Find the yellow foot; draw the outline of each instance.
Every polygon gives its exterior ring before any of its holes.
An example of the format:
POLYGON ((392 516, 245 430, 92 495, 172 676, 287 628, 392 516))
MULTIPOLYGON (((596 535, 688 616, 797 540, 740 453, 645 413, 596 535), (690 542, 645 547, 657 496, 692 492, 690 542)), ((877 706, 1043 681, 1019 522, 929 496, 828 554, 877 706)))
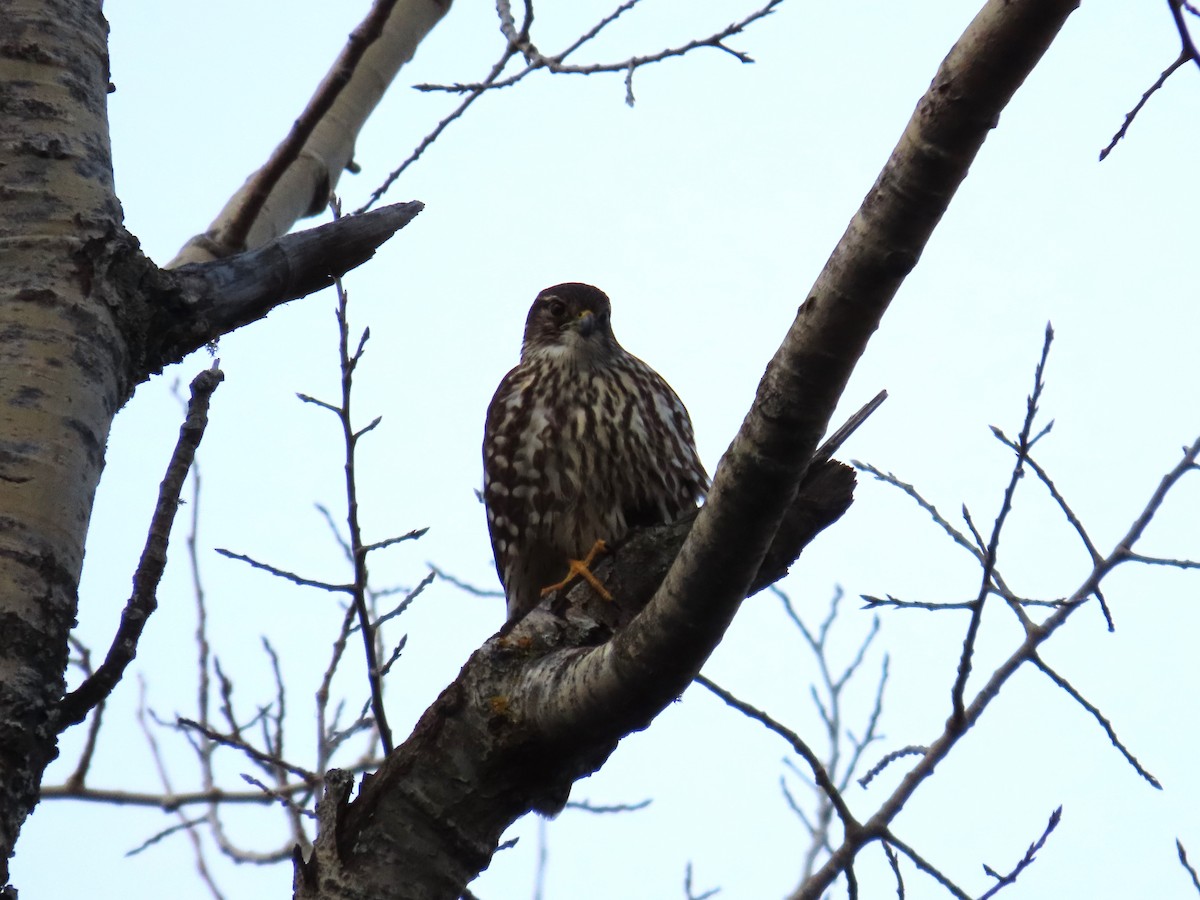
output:
POLYGON ((584 579, 596 592, 603 599, 609 602, 613 602, 613 597, 590 570, 590 568, 597 556, 606 550, 606 543, 602 539, 596 541, 583 560, 568 559, 568 573, 561 581, 543 588, 540 593, 543 598, 568 586, 577 577, 584 579))

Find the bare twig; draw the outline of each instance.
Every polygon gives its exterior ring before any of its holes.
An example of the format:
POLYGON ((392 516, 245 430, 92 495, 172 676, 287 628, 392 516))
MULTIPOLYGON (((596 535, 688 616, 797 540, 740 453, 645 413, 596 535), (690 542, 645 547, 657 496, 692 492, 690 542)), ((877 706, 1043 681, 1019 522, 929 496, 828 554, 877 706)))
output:
POLYGON ((1078 703, 1101 725, 1113 746, 1121 753, 1138 774, 1154 787, 1161 790, 1161 783, 1143 767, 1118 737, 1112 725, 1096 706, 1087 701, 1068 681, 1048 666, 1038 654, 1033 654, 1030 660, 1033 664, 1078 703))
POLYGON ((206 426, 210 397, 224 377, 214 361, 213 367, 198 374, 191 383, 191 396, 186 417, 160 489, 157 503, 134 579, 133 591, 122 613, 121 621, 104 662, 77 689, 66 696, 60 705, 57 725, 59 732, 83 720, 90 710, 111 694, 137 650, 137 645, 147 620, 157 607, 157 588, 166 564, 166 552, 183 485, 206 426))
MULTIPOLYGON (((77 790, 83 787, 91 762, 94 756, 100 728, 102 723, 105 705, 102 701, 96 704, 88 729, 84 745, 75 769, 63 784, 66 789, 77 790)), ((83 671, 85 679, 92 676, 93 672, 90 660, 90 651, 75 635, 69 635, 68 640, 76 654, 76 659, 71 661, 83 671)), ((45 790, 43 786, 41 796, 45 796, 45 790)))
POLYGON ((1181 842, 1177 838, 1176 843, 1178 857, 1181 864, 1185 870, 1189 875, 1194 888, 1200 895, 1200 878, 1195 867, 1189 861, 1184 847, 1181 842))
POLYGON ((1031 844, 1023 857, 1007 875, 1000 875, 985 865, 985 870, 988 874, 997 879, 997 883, 980 897, 979 900, 986 900, 999 892, 1002 888, 1014 883, 1019 875, 1034 862, 1037 853, 1045 844, 1048 838, 1061 820, 1062 808, 1060 805, 1051 815, 1047 824, 1042 834, 1035 842, 1031 844))
POLYGON ((854 468, 872 475, 877 479, 898 488, 909 496, 924 510, 928 513, 936 524, 958 544, 968 551, 977 560, 981 552, 977 546, 950 523, 935 506, 923 497, 912 484, 901 481, 897 476, 891 473, 886 473, 872 465, 852 458, 850 463, 854 468))
POLYGON ((1200 561, 1185 559, 1178 559, 1155 557, 1138 554, 1130 552, 1126 557, 1127 561, 1140 563, 1149 565, 1162 566, 1184 569, 1200 569, 1200 561))
POLYGON ((164 829, 147 839, 141 844, 125 853, 126 858, 135 856, 164 839, 176 833, 189 830, 206 823, 207 817, 202 817, 195 819, 186 819, 164 829))
MULTIPOLYGON (((975 601, 943 602, 899 599, 889 594, 882 598, 865 594, 859 596, 864 602, 864 610, 872 610, 881 608, 902 609, 918 609, 927 611, 962 610, 972 610, 975 601)), ((1056 608, 1062 604, 1062 599, 1046 600, 1030 598, 1015 598, 1015 602, 1019 603, 1022 607, 1033 607, 1056 608)), ((989 591, 1006 599, 1011 599, 1008 593, 997 591, 994 586, 989 591)))
MULTIPOLYGON (((423 528, 413 529, 405 534, 365 545, 362 548, 364 552, 369 552, 386 548, 402 542, 420 538, 428 532, 428 527, 421 527, 423 528)), ((355 437, 361 437, 365 430, 357 433, 355 437)))
POLYGON ((266 788, 270 795, 264 795, 263 790, 247 791, 232 791, 218 788, 196 791, 175 793, 168 791, 157 793, 86 787, 71 789, 64 785, 45 787, 40 795, 42 800, 70 800, 120 806, 156 808, 166 812, 174 812, 184 807, 199 805, 265 805, 276 801, 281 797, 299 797, 302 801, 314 791, 315 786, 307 781, 292 781, 280 787, 266 788))
POLYGON ((1016 458, 984 556, 981 583, 964 639, 956 677, 952 691, 953 717, 961 723, 965 714, 965 694, 967 681, 971 671, 975 642, 982 619, 983 608, 993 577, 1000 537, 1005 521, 1012 508, 1016 487, 1022 476, 1029 450, 1041 435, 1031 438, 1032 429, 1038 410, 1038 403, 1044 387, 1044 373, 1053 336, 1053 329, 1047 324, 1041 356, 1035 371, 1034 387, 1027 400, 1025 417, 1016 445, 1016 458))
POLYGON ((430 569, 438 578, 471 595, 481 597, 499 598, 504 596, 503 590, 481 588, 465 581, 430 563, 426 563, 430 569))
POLYGON ((884 837, 885 842, 903 853, 916 867, 931 877, 953 896, 959 900, 972 900, 971 896, 961 889, 955 883, 908 845, 896 837, 890 830, 884 837))
POLYGON ((330 690, 333 678, 344 654, 347 642, 352 629, 356 611, 353 606, 348 606, 345 612, 338 636, 334 642, 330 660, 316 694, 317 720, 317 745, 318 749, 316 770, 323 772, 327 770, 333 753, 345 737, 337 737, 337 714, 330 721, 329 714, 330 690))
MULTIPOLYGON (((1064 516, 1073 527, 1083 543, 1093 564, 1101 560, 1101 556, 1080 520, 1048 474, 1031 456, 1026 455, 1025 462, 1035 473, 1046 488, 1064 516)), ((1096 595, 1110 632, 1115 630, 1112 614, 1098 586, 1096 595)), ((1015 452, 1019 452, 1019 448, 999 432, 995 432, 998 439, 1015 452)))
MULTIPOLYGON (((137 720, 150 750, 153 761, 161 783, 167 794, 175 794, 158 744, 149 726, 147 708, 145 702, 145 684, 139 677, 139 700, 137 712, 137 720)), ((215 900, 223 900, 223 895, 209 871, 203 845, 194 829, 186 827, 183 831, 187 836, 192 846, 196 869, 198 874, 215 900)), ((181 823, 189 821, 180 810, 176 810, 176 816, 181 823)), ((211 808, 208 817, 210 821, 213 815, 211 808)))
POLYGON ((739 20, 705 37, 691 40, 674 47, 609 63, 593 63, 581 65, 569 65, 564 63, 565 58, 635 4, 625 3, 567 49, 555 55, 543 55, 530 43, 526 42, 519 48, 529 62, 526 69, 508 78, 469 84, 440 85, 420 84, 415 86, 416 90, 458 93, 471 93, 503 88, 512 86, 534 71, 544 69, 553 74, 591 75, 604 73, 624 75, 627 87, 626 102, 632 107, 633 99, 629 86, 632 72, 638 68, 681 56, 705 47, 718 49, 731 55, 745 65, 755 62, 748 54, 729 47, 723 42, 740 34, 752 24, 770 15, 784 0, 770 0, 765 5, 739 20))
POLYGON ((592 803, 588 801, 568 801, 564 808, 574 810, 603 815, 637 811, 647 808, 653 801, 648 798, 644 800, 629 804, 615 804, 601 805, 592 803))
POLYGON ((693 884, 693 867, 691 861, 688 861, 685 868, 684 885, 684 894, 685 900, 708 900, 720 893, 720 887, 709 889, 700 893, 695 892, 693 884))
POLYGON ((319 782, 320 776, 301 767, 293 765, 278 757, 258 749, 239 736, 219 732, 186 717, 179 717, 176 722, 180 728, 192 730, 215 742, 238 750, 252 760, 270 770, 281 769, 308 783, 319 782))
POLYGON ((897 893, 898 900, 905 900, 905 890, 903 878, 899 864, 899 856, 888 841, 885 840, 881 842, 885 855, 896 881, 897 893))
MULTIPOLYGON (((387 613, 379 616, 375 624, 376 628, 388 621, 401 615, 411 604, 434 580, 437 574, 431 570, 416 586, 409 590, 401 601, 391 610, 387 613)), ((379 596, 383 596, 385 592, 379 592, 379 596)))
POLYGON ((788 742, 796 753, 804 759, 812 771, 815 782, 828 798, 847 832, 857 831, 860 826, 854 818, 821 760, 799 736, 764 712, 742 701, 704 676, 699 674, 695 680, 730 706, 747 716, 759 722, 788 742))
POLYGON ((484 94, 494 90, 512 87, 534 72, 542 70, 557 74, 578 74, 621 73, 624 77, 627 104, 633 105, 632 75, 637 68, 684 55, 704 47, 719 49, 746 63, 754 62, 749 56, 725 45, 724 41, 744 31, 748 26, 770 14, 784 0, 769 0, 766 5, 740 20, 704 38, 690 41, 677 47, 612 63, 600 63, 578 66, 568 65, 565 61, 638 4, 639 0, 626 0, 556 55, 547 55, 538 50, 531 38, 532 8, 527 3, 525 21, 518 33, 507 2, 496 5, 506 46, 481 82, 447 85, 421 84, 413 86, 419 91, 463 94, 460 104, 441 120, 402 163, 391 172, 355 214, 366 211, 376 204, 403 173, 414 164, 453 122, 459 118, 484 94), (525 67, 509 77, 502 77, 510 62, 519 54, 525 61, 525 67))
POLYGON ((1159 76, 1149 89, 1145 91, 1133 109, 1127 114, 1121 127, 1114 135, 1107 146, 1100 153, 1099 158, 1102 162, 1124 137, 1135 119, 1152 95, 1160 89, 1171 75, 1189 61, 1193 61, 1200 67, 1200 54, 1183 17, 1183 10, 1192 8, 1183 0, 1168 0, 1174 22, 1181 41, 1181 49, 1179 55, 1159 76))
MULTIPOLYGON (((770 588, 781 601, 788 617, 803 637, 817 663, 820 676, 819 685, 824 694, 819 693, 817 684, 810 688, 812 698, 825 727, 829 751, 824 764, 839 794, 843 794, 849 784, 867 746, 880 739, 877 732, 888 675, 888 660, 885 656, 873 706, 861 739, 843 727, 842 694, 846 686, 859 670, 878 632, 880 622, 876 616, 849 664, 835 678, 831 666, 829 639, 839 615, 840 602, 844 595, 840 588, 834 592, 826 615, 815 632, 806 625, 796 611, 789 596, 779 588, 770 588), (850 746, 849 757, 843 763, 843 743, 848 738, 850 746)), ((827 795, 820 792, 815 816, 799 814, 811 836, 801 869, 801 884, 811 875, 820 854, 830 849, 830 828, 835 811, 827 795)), ((798 810, 795 801, 787 794, 789 805, 798 810)), ((882 401, 882 394, 873 405, 882 401)), ((869 415, 870 405, 865 409, 869 415)))
POLYGON ((810 463, 811 468, 819 465, 832 458, 833 454, 837 452, 857 429, 877 410, 888 397, 887 390, 882 390, 866 403, 820 445, 815 452, 810 463))
MULTIPOLYGON (((390 754, 394 746, 383 701, 382 672, 378 661, 377 640, 377 626, 372 625, 367 600, 369 576, 367 566, 369 547, 363 540, 359 520, 355 461, 358 441, 370 428, 357 433, 353 426, 351 403, 354 371, 362 357, 369 334, 369 328, 362 332, 355 350, 351 352, 349 343, 348 294, 339 278, 335 283, 337 298, 336 316, 338 325, 341 378, 341 404, 337 411, 342 430, 345 458, 344 472, 347 507, 346 517, 348 542, 352 551, 354 575, 351 594, 363 640, 372 710, 384 755, 390 754)), ((334 214, 339 214, 335 203, 334 214)))
POLYGON ((929 747, 917 745, 909 745, 886 754, 857 781, 860 787, 866 788, 874 778, 880 774, 893 762, 905 757, 915 755, 922 756, 928 753, 929 747))
POLYGON ((295 573, 255 559, 243 554, 234 552, 224 548, 215 548, 215 552, 228 558, 243 562, 253 567, 264 571, 298 585, 312 587, 331 592, 353 593, 354 584, 338 584, 305 577, 295 573))

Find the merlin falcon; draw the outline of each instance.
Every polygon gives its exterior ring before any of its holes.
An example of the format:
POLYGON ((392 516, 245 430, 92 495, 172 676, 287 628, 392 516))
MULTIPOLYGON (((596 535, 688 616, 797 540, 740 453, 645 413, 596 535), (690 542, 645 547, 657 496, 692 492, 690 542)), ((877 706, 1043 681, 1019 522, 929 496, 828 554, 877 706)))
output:
POLYGON ((598 288, 582 283, 563 283, 540 292, 528 313, 519 364, 503 378, 488 408, 483 445, 485 506, 497 570, 505 590, 509 627, 537 606, 544 594, 564 586, 578 573, 603 596, 609 596, 588 568, 597 553, 625 538, 632 528, 673 521, 694 508, 708 488, 708 479, 697 453, 690 418, 680 398, 655 370, 623 349, 612 333, 610 299, 598 288))

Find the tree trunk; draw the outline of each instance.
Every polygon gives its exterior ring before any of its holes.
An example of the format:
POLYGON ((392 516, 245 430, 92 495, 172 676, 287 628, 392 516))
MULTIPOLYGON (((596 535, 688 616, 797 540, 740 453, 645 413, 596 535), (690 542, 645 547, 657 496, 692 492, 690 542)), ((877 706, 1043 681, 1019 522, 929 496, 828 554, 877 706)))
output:
MULTIPOLYGON (((77 695, 63 706, 69 633, 75 622, 85 539, 112 419, 140 383, 167 364, 287 301, 327 286, 338 275, 370 258, 376 247, 420 212, 420 203, 399 204, 271 242, 251 255, 162 272, 146 259, 124 228, 114 188, 106 105, 109 82, 107 27, 99 0, 0 0, 0 196, 5 214, 0 223, 0 887, 8 881, 8 866, 21 826, 36 803, 44 771, 57 752, 57 733, 87 714, 90 702, 77 695)), ((445 9, 448 3, 415 0, 404 5, 445 9)), ((421 18, 422 36, 437 18, 421 18)))
POLYGON ((121 230, 121 211, 114 192, 106 104, 108 85, 107 26, 98 3, 57 0, 0 0, 5 36, 0 52, 0 183, 5 212, 0 228, 0 643, 0 883, 7 882, 7 863, 22 823, 35 804, 43 771, 57 753, 53 711, 63 695, 68 633, 74 622, 85 538, 112 417, 130 394, 128 350, 119 319, 119 298, 110 294, 105 271, 114 255, 131 249, 121 230))

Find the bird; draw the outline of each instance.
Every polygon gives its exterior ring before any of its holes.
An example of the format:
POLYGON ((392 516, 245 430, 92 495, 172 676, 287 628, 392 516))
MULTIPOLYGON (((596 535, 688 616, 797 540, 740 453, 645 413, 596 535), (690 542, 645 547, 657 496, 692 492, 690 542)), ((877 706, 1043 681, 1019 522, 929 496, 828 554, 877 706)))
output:
POLYGON ((702 501, 710 484, 696 448, 691 418, 679 396, 652 367, 624 349, 613 334, 609 296, 593 285, 571 282, 541 290, 528 311, 518 364, 503 377, 487 409, 483 443, 484 485, 482 494, 497 571, 505 591, 508 629, 537 606, 546 594, 563 587, 577 575, 587 579, 604 599, 613 599, 589 570, 597 555, 624 539, 633 528, 675 521, 702 501))

